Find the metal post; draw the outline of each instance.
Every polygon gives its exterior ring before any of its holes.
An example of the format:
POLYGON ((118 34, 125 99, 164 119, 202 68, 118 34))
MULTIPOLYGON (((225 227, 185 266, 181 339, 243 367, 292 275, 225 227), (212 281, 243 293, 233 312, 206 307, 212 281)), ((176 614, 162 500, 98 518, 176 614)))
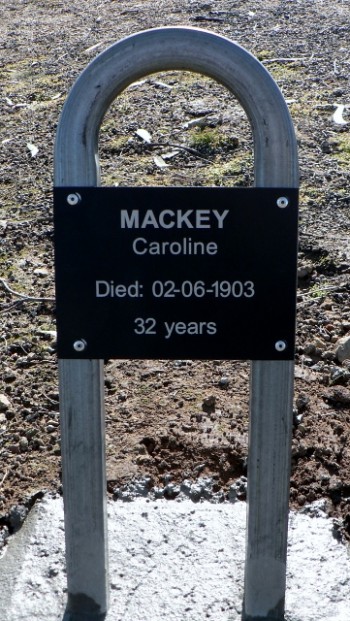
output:
POLYGON ((291 435, 292 425, 293 362, 283 361, 277 362, 252 362, 251 375, 250 427, 248 453, 248 495, 247 540, 245 572, 245 588, 244 619, 248 621, 261 619, 282 621, 284 617, 289 494, 291 435))
MULTIPOLYGON (((131 83, 148 74, 169 70, 188 70, 206 75, 221 83, 238 98, 246 112, 253 129, 255 158, 255 185, 259 187, 298 187, 297 150, 293 127, 287 107, 278 88, 268 72, 250 53, 228 39, 203 30, 171 27, 146 31, 129 37, 113 45, 97 57, 82 73, 75 84, 64 107, 57 133, 55 155, 55 186, 98 186, 98 133, 103 117, 112 101, 131 83)), ((252 365, 252 392, 248 486, 248 522, 244 618, 283 619, 285 580, 291 423, 292 419, 293 362, 257 362, 252 365)), ((107 609, 106 559, 106 529, 105 506, 102 491, 105 485, 103 444, 101 361, 83 361, 61 360, 60 365, 62 448, 67 556, 68 610, 73 612, 102 613, 107 609), (85 517, 78 528, 83 512, 85 517)))
POLYGON ((105 447, 105 432, 103 391, 104 381, 102 360, 59 360, 62 466, 65 518, 66 559, 68 590, 68 597, 66 621, 102 620, 108 606, 108 592, 107 587, 108 571, 106 502, 105 447))

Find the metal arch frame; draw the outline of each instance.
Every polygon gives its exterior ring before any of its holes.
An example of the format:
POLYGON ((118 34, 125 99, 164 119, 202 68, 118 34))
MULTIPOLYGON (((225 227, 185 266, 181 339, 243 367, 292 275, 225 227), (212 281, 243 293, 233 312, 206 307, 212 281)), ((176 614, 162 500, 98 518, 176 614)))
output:
MULTIPOLYGON (((55 150, 55 183, 57 187, 99 185, 98 137, 100 125, 110 104, 129 84, 149 74, 169 70, 188 70, 208 76, 222 84, 238 98, 252 126, 254 142, 255 186, 297 188, 299 179, 296 139, 288 108, 276 83, 258 60, 242 47, 226 38, 201 29, 170 27, 140 32, 116 43, 97 56, 85 69, 75 83, 64 105, 57 131, 55 150)), ((65 519, 68 592, 67 619, 80 619, 80 614, 91 615, 92 619, 104 619, 108 606, 108 568, 106 511, 103 386, 103 360, 59 360, 62 442, 62 461, 65 519)), ((286 361, 252 362, 250 383, 251 387, 248 473, 248 514, 243 618, 247 621, 257 619, 282 620, 284 616, 292 415, 294 363, 286 361)))

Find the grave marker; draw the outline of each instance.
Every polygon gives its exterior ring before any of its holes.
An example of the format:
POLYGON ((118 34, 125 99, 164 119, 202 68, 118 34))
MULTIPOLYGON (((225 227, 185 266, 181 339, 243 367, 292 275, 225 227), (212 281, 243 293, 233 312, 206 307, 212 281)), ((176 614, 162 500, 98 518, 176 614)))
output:
POLYGON ((55 190, 56 284, 58 334, 58 354, 60 358, 233 359, 286 360, 294 358, 297 210, 297 191, 293 189, 192 187, 100 188, 59 188, 55 190), (77 204, 71 205, 73 195, 79 197, 77 204), (287 205, 280 207, 281 194, 287 205))
MULTIPOLYGON (((297 149, 292 122, 282 95, 268 72, 250 53, 226 38, 193 28, 163 28, 138 33, 115 44, 97 57, 78 78, 64 106, 57 132, 55 152, 55 208, 60 396, 68 594, 67 614, 69 619, 103 619, 108 607, 108 568, 106 514, 103 393, 103 357, 135 355, 142 341, 145 357, 150 356, 146 337, 155 338, 157 356, 164 357, 164 340, 171 340, 171 356, 183 352, 180 341, 184 339, 186 353, 190 347, 194 357, 230 357, 234 354, 256 359, 252 362, 249 445, 247 541, 243 619, 283 619, 284 613, 293 385, 293 359, 295 304, 297 149), (111 102, 131 83, 151 73, 179 69, 202 73, 223 84, 239 99, 251 123, 254 137, 255 186, 252 190, 164 188, 170 199, 181 192, 192 200, 192 191, 196 206, 178 214, 175 204, 164 213, 160 206, 161 189, 99 189, 97 146, 99 126, 111 102), (245 221, 245 209, 266 223, 273 277, 270 283, 272 322, 261 316, 262 343, 257 343, 258 336, 231 349, 220 339, 210 340, 223 330, 230 330, 230 320, 223 325, 219 310, 225 301, 225 317, 232 313, 233 303, 247 310, 251 301, 263 316, 267 309, 262 277, 254 262, 243 268, 238 256, 223 253, 222 263, 214 251, 230 244, 224 219, 236 217, 249 240, 251 231, 245 221), (197 251, 204 248, 206 272, 199 267, 187 276, 164 270, 155 276, 140 269, 138 252, 151 265, 150 243, 178 258, 193 249, 198 241, 197 251), (115 301, 123 324, 131 311, 133 344, 119 344, 92 329, 84 308, 81 314, 75 296, 75 286, 97 317, 109 319, 108 335, 114 323, 113 311, 115 301), (106 256, 97 254, 98 241, 90 232, 101 226, 103 236, 110 217, 124 223, 116 235, 128 248, 131 272, 122 279, 112 264, 124 257, 113 252, 114 236, 106 256), (129 191, 132 202, 140 191, 143 205, 127 211, 124 203, 129 191), (213 192, 223 199, 222 205, 214 215, 212 204, 205 199, 213 192), (153 210, 144 196, 154 190, 157 208, 153 210), (280 278, 281 295, 271 294, 275 278, 280 278), (96 196, 104 198, 101 216, 97 215, 96 196), (135 316, 134 298, 142 304, 143 314, 135 316), (121 209, 111 209, 114 200, 124 196, 121 209), (178 237, 179 222, 192 233, 178 237), (91 250, 93 258, 84 272, 84 261, 91 250), (73 310, 71 321, 64 318, 72 302, 73 310), (283 304, 283 318, 272 309, 283 304), (76 260, 82 270, 70 275, 76 260), (194 317, 189 313, 188 298, 195 307, 194 317), (70 220, 75 237, 69 236, 67 224, 70 220), (277 269, 280 258, 285 273, 277 269), (144 334, 157 326, 156 334, 144 334), (206 316, 200 314, 205 301, 206 316), (227 260, 238 265, 228 267, 227 260), (244 209, 234 209, 241 202, 244 209), (153 235, 161 230, 165 236, 153 235), (174 227, 176 234, 167 235, 174 227)), ((251 246, 255 259, 268 249, 257 240, 251 246)))

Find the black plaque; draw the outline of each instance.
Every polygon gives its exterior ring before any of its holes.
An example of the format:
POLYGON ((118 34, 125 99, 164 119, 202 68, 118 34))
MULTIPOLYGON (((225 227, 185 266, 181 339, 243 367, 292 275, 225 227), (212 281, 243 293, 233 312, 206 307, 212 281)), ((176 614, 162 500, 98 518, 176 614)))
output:
POLYGON ((296 290, 297 230, 297 189, 275 188, 148 187, 144 188, 75 187, 55 189, 55 241, 58 356, 62 358, 226 359, 289 360, 294 358, 296 290))

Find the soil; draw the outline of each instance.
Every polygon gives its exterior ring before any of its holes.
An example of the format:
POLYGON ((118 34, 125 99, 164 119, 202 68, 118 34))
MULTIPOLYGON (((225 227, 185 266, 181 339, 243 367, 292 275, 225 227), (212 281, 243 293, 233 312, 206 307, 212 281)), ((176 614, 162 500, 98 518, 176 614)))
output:
MULTIPOLYGON (((320 498, 327 499, 328 514, 337 518, 342 535, 350 537, 350 345, 349 273, 350 269, 349 217, 350 192, 349 81, 350 52, 348 48, 350 8, 343 0, 226 1, 161 0, 157 2, 97 0, 9 0, 2 4, 0 35, 3 42, 0 63, 1 86, 0 273, 1 368, 0 373, 0 523, 15 529, 18 504, 28 508, 44 490, 60 491, 60 446, 53 261, 53 228, 52 205, 53 145, 57 123, 67 92, 87 63, 113 42, 144 29, 172 25, 198 26, 228 37, 252 52, 273 75, 290 108, 300 149, 300 230, 298 279, 294 425, 292 452, 291 506, 300 507, 320 498), (345 340, 345 355, 338 347, 345 340)), ((108 492, 147 475, 153 486, 211 475, 216 489, 226 493, 232 483, 246 475, 249 393, 249 367, 247 362, 210 360, 109 360, 105 366, 105 384, 108 492)), ((103 123, 99 138, 103 185, 251 185, 253 181, 251 132, 243 110, 223 87, 206 78, 187 72, 171 72, 149 76, 128 88, 112 106, 103 123)))

